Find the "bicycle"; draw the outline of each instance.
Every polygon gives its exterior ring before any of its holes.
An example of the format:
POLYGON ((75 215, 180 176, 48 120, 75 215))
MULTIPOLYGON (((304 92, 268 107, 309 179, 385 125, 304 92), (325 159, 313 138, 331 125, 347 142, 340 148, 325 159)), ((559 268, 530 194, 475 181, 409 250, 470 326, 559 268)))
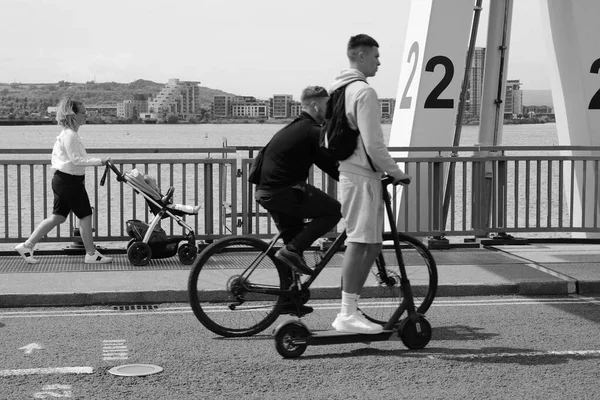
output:
MULTIPOLYGON (((315 263, 313 275, 306 277, 295 274, 288 266, 275 258, 280 233, 267 242, 249 235, 229 237, 215 241, 203 250, 191 269, 188 281, 189 298, 191 307, 200 323, 212 332, 225 337, 240 337, 254 335, 268 328, 284 311, 287 315, 290 304, 296 311, 290 313, 301 317, 300 307, 310 299, 310 287, 325 267, 342 247, 346 238, 346 232, 342 231, 325 252, 319 252, 319 259, 315 263)), ((371 289, 365 288, 360 298, 370 297, 382 300, 362 307, 361 311, 365 317, 376 323, 385 324, 404 302, 406 295, 401 288, 406 274, 401 274, 404 268, 410 272, 412 285, 408 284, 408 291, 414 300, 414 308, 418 314, 424 315, 433 301, 437 288, 437 270, 434 258, 424 244, 409 235, 397 232, 393 218, 390 198, 387 187, 393 180, 386 176, 382 181, 385 204, 392 231, 383 233, 384 241, 394 241, 396 259, 400 261, 398 266, 387 265, 384 252, 380 253, 372 269, 377 285, 371 289), (408 260, 405 266, 403 260, 408 260)))

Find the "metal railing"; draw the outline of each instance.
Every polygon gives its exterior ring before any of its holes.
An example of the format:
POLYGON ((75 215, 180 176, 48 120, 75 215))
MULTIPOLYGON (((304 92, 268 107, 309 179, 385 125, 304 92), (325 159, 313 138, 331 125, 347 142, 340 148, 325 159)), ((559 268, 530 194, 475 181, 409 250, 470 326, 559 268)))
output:
MULTIPOLYGON (((565 146, 531 147, 514 146, 492 147, 471 146, 434 148, 389 148, 413 179, 412 185, 392 190, 393 208, 399 229, 418 236, 483 236, 494 233, 600 232, 600 147, 565 146), (454 170, 449 199, 444 199, 448 170, 454 170)), ((247 174, 257 147, 227 147, 207 149, 174 148, 170 149, 92 149, 87 152, 110 155, 122 172, 135 168, 155 178, 163 192, 171 185, 175 188, 174 203, 201 205, 200 214, 185 216, 186 220, 194 229, 198 239, 210 241, 227 235, 252 234, 267 238, 277 230, 267 213, 253 199, 253 187, 247 181, 247 174)), ((0 243, 23 241, 52 210, 51 173, 48 150, 0 149, 0 243)), ((143 199, 127 185, 119 182, 110 174, 105 186, 98 186, 105 167, 95 167, 88 170, 86 184, 94 210, 93 224, 95 241, 127 241, 126 221, 132 219, 147 221, 152 217, 143 199)), ((76 222, 72 215, 69 222, 52 231, 45 240, 52 241, 72 241, 76 222)), ((338 194, 336 182, 315 168, 309 181, 334 196, 338 194)), ((162 220, 162 227, 169 235, 182 234, 182 228, 171 219, 162 220)), ((336 230, 343 229, 343 221, 336 230)))

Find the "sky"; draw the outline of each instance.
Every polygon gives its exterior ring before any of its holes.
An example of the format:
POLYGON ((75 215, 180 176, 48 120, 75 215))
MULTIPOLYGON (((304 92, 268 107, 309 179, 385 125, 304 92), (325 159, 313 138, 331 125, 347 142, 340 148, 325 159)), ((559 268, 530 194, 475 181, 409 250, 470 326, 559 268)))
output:
MULTIPOLYGON (((141 78, 164 84, 171 78, 201 82, 204 86, 235 94, 267 99, 274 94, 291 94, 298 100, 303 88, 309 85, 327 86, 333 77, 348 66, 344 48, 350 36, 360 33, 369 34, 379 42, 381 66, 377 75, 369 80, 381 99, 396 96, 406 28, 397 17, 407 10, 407 0, 305 0, 298 2, 279 0, 105 0, 101 1, 73 0, 11 0, 2 2, 0 9, 0 83, 51 83, 63 80, 82 83, 87 81, 128 83, 141 78)), ((522 89, 551 89, 546 69, 546 45, 540 21, 540 0, 514 0, 512 28, 507 79, 521 79, 522 89)), ((489 0, 483 0, 483 9, 476 45, 485 47, 489 0)))

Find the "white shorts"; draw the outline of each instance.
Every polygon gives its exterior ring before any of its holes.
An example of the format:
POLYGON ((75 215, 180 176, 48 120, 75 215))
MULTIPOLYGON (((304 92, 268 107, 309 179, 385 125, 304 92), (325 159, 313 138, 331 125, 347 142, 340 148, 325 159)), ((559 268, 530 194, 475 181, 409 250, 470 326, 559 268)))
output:
POLYGON ((347 236, 347 241, 361 243, 382 243, 382 237, 384 213, 384 207, 382 193, 382 185, 379 178, 372 178, 345 172, 341 172, 339 180, 340 198, 342 209, 342 214, 345 220, 347 236))

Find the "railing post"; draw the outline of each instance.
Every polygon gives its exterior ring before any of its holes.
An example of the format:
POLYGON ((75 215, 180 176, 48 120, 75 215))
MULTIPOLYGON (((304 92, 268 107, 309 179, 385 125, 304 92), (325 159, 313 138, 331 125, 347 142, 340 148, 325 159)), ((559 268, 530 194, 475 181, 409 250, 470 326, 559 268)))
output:
POLYGON ((473 228, 476 233, 476 236, 482 236, 482 232, 485 231, 487 219, 485 216, 488 209, 485 203, 487 203, 486 194, 487 193, 486 186, 486 161, 478 160, 473 162, 472 171, 472 224, 473 228))
POLYGON ((214 197, 213 188, 213 164, 207 162, 204 166, 204 193, 205 211, 205 234, 208 235, 213 234, 213 195, 214 197))
MULTIPOLYGON (((506 229, 507 225, 507 214, 506 216, 507 208, 507 184, 508 176, 507 161, 503 160, 497 160, 497 199, 496 203, 497 227, 506 229)), ((499 232, 500 234, 504 234, 504 232, 499 232)))
POLYGON ((432 162, 433 173, 432 188, 431 220, 431 226, 433 231, 437 232, 428 242, 428 247, 432 249, 449 249, 449 240, 444 237, 445 235, 444 188, 444 167, 443 158, 441 154, 437 157, 440 161, 432 162))

